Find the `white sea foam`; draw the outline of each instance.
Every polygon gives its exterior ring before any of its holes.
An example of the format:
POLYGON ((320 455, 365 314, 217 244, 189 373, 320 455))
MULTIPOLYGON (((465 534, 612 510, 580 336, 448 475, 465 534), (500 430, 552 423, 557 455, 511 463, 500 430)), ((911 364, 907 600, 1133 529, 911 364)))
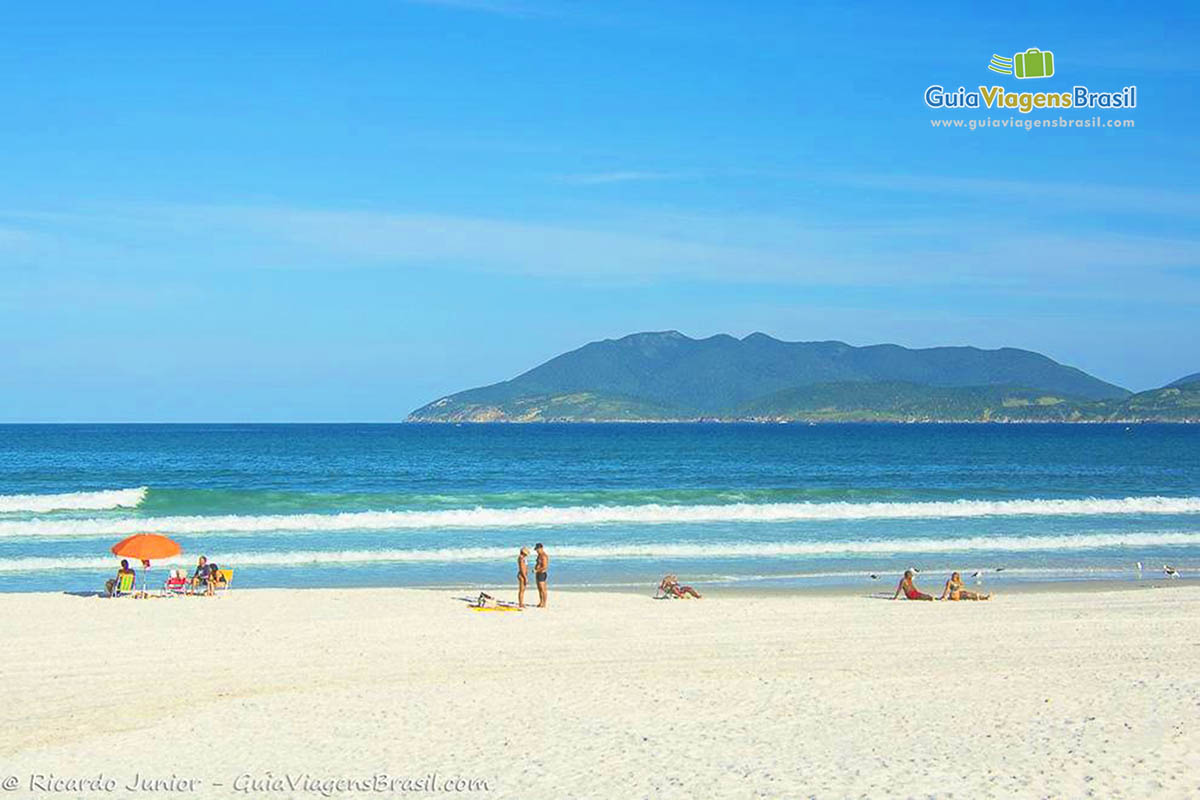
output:
POLYGON ((0 513, 9 512, 25 512, 42 513, 63 510, 98 510, 137 507, 144 499, 148 490, 147 487, 58 494, 34 494, 0 495, 0 513))
POLYGON ((144 531, 181 534, 199 533, 314 532, 414 529, 479 529, 626 524, 678 524, 723 522, 764 523, 815 520, 916 519, 1034 516, 1156 515, 1200 514, 1200 497, 1168 497, 1151 496, 1114 499, 1041 499, 993 501, 965 500, 942 502, 795 503, 702 505, 646 505, 500 508, 490 507, 425 511, 372 511, 334 514, 183 516, 112 519, 49 519, 0 521, 0 537, 55 536, 61 537, 121 535, 144 531))
MULTIPOLYGON (((700 543, 652 543, 561 546, 553 548, 554 558, 589 560, 685 559, 704 560, 758 558, 789 558, 823 556, 858 556, 879 557, 892 555, 987 552, 1004 553, 1051 551, 1068 552, 1109 548, 1136 550, 1156 547, 1200 546, 1200 533, 1164 531, 1132 533, 1107 533, 1010 537, 993 536, 833 542, 827 541, 700 543)), ((513 556, 513 548, 474 547, 398 550, 294 551, 233 553, 209 552, 223 566, 289 566, 388 563, 508 562, 513 556)), ((116 560, 112 557, 27 557, 0 559, 0 572, 55 570, 110 569, 116 560)), ((195 557, 191 554, 156 563, 158 567, 192 565, 195 557)))

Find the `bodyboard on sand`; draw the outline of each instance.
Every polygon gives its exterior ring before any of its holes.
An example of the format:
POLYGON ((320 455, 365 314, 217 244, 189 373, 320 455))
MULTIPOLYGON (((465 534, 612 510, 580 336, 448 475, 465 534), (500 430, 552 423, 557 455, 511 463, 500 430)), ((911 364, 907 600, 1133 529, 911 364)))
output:
POLYGON ((521 608, 514 606, 502 606, 492 607, 476 606, 472 605, 467 607, 471 610, 485 612, 505 612, 522 611, 521 608))

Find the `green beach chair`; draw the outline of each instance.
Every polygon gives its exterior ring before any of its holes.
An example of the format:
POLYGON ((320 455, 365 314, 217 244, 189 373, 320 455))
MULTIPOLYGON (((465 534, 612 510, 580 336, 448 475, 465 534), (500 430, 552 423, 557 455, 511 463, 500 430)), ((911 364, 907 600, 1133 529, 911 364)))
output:
POLYGON ((131 596, 134 591, 136 580, 136 574, 132 572, 120 574, 112 592, 111 597, 131 596))

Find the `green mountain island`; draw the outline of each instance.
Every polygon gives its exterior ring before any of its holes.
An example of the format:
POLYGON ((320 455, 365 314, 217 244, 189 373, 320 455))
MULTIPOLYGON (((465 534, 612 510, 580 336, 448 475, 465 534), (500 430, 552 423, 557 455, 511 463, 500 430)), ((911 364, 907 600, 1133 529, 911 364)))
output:
POLYGON ((1136 394, 1034 352, 1009 348, 986 350, 970 347, 906 348, 890 344, 856 347, 840 342, 784 342, 758 332, 741 339, 724 334, 698 340, 672 331, 642 333, 592 343, 556 357, 508 381, 445 396, 410 413, 409 422, 615 422, 620 421, 1005 422, 1200 421, 1200 373, 1158 389, 1136 394))

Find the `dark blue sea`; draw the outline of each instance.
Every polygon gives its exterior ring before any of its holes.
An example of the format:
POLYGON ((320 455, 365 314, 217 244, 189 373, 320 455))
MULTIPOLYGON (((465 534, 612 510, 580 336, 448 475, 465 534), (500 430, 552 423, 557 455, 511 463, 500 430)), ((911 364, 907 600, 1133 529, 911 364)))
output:
POLYGON ((150 584, 160 583, 170 567, 191 567, 201 553, 235 572, 235 586, 398 586, 493 587, 511 584, 518 548, 543 541, 552 558, 551 581, 558 586, 643 587, 672 571, 691 583, 715 586, 778 588, 872 584, 870 573, 889 581, 910 565, 935 576, 957 568, 985 585, 1009 581, 1162 579, 1164 563, 1191 575, 1200 572, 1200 426, 1142 425, 227 425, 0 425, 0 591, 93 590, 114 572, 109 546, 133 532, 162 532, 183 545, 178 561, 152 564, 150 584))

